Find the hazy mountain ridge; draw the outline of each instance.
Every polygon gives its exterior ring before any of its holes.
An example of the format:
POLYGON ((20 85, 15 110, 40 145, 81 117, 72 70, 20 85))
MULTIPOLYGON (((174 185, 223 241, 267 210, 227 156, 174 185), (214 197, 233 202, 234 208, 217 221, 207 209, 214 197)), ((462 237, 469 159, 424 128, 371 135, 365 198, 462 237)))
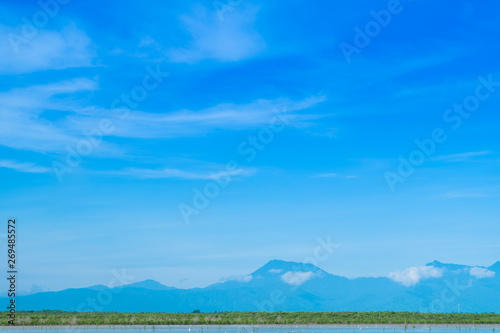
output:
POLYGON ((181 289, 165 286, 153 280, 147 280, 115 288, 109 288, 100 285, 81 289, 69 289, 57 292, 43 292, 31 295, 17 297, 19 310, 38 310, 49 309, 86 311, 153 312, 190 312, 197 308, 204 312, 223 311, 383 311, 457 312, 459 307, 462 312, 500 312, 500 261, 488 267, 446 264, 436 261, 420 267, 413 267, 403 271, 390 273, 388 277, 350 279, 330 274, 314 265, 273 260, 250 274, 211 285, 205 288, 181 289))

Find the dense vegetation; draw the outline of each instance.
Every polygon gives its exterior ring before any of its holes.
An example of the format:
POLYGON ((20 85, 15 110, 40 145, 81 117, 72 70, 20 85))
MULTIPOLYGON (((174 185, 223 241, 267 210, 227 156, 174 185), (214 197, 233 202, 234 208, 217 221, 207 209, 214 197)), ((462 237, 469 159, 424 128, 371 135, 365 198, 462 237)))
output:
MULTIPOLYGON (((240 312, 200 313, 198 309, 190 313, 128 313, 106 312, 69 312, 44 310, 46 311, 19 311, 16 315, 17 325, 223 325, 298 324, 308 325, 313 324, 402 324, 409 328, 418 324, 500 324, 500 314, 490 313, 475 314, 471 313, 422 313, 400 312, 271 312, 240 312)), ((7 325, 8 315, 5 311, 0 321, 0 325, 7 325)))

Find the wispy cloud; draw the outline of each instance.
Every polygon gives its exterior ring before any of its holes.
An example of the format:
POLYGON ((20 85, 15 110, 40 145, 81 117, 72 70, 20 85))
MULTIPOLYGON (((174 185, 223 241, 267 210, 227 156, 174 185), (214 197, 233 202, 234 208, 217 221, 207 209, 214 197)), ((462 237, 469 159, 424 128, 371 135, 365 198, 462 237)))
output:
POLYGON ((51 169, 46 167, 38 166, 32 163, 26 162, 20 162, 9 160, 0 160, 0 168, 6 168, 18 171, 18 172, 31 173, 39 174, 51 172, 51 169))
POLYGON ((191 35, 191 39, 188 45, 184 47, 172 49, 166 53, 171 61, 178 62, 192 63, 207 59, 217 60, 223 62, 237 61, 257 55, 265 48, 265 43, 261 36, 257 33, 253 27, 258 10, 255 6, 246 5, 240 7, 229 15, 222 21, 215 12, 200 6, 196 7, 193 14, 180 16, 180 20, 187 31, 191 35))
MULTIPOLYGON (((18 149, 40 152, 64 152, 66 145, 75 145, 82 133, 63 125, 60 121, 47 118, 44 114, 47 110, 60 113, 62 117, 66 116, 80 109, 79 102, 75 100, 75 94, 97 90, 97 82, 83 78, 68 80, 44 85, 36 85, 24 88, 19 88, 0 93, 0 103, 2 107, 0 111, 0 145, 18 149)), ((107 146, 103 145, 102 150, 107 146)))
POLYGON ((411 267, 403 271, 396 271, 389 273, 387 277, 392 280, 396 282, 400 283, 407 287, 413 286, 417 284, 422 280, 433 278, 438 278, 443 276, 443 269, 438 268, 431 266, 421 266, 419 267, 411 267))
POLYGON ((218 179, 222 177, 228 177, 226 176, 234 177, 238 176, 243 177, 253 176, 257 171, 254 169, 240 169, 229 171, 214 171, 210 172, 204 171, 195 172, 176 169, 171 169, 167 168, 163 169, 153 169, 131 168, 127 168, 119 171, 108 171, 103 173, 114 175, 128 176, 133 178, 146 179, 164 179, 173 178, 193 180, 201 179, 204 180, 218 179))
MULTIPOLYGON (((184 110, 162 113, 151 113, 131 110, 126 118, 119 118, 120 111, 87 104, 85 97, 99 88, 97 81, 84 78, 77 78, 43 85, 37 85, 0 92, 0 104, 4 105, 0 112, 0 145, 18 149, 40 152, 66 153, 66 148, 75 146, 85 137, 85 133, 93 129, 99 128, 99 122, 106 119, 114 124, 115 131, 107 135, 131 138, 162 138, 200 136, 218 130, 226 130, 230 131, 268 127, 275 117, 285 117, 289 126, 303 127, 312 121, 321 117, 308 112, 301 112, 319 104, 327 99, 323 96, 314 96, 300 100, 292 100, 285 98, 270 100, 258 100, 244 104, 223 103, 200 110, 184 110)), ((109 144, 104 137, 102 142, 93 152, 97 155, 104 153, 113 156, 122 156, 122 149, 109 144)), ((177 172, 168 169, 163 171, 127 170, 128 173, 140 174, 152 178, 163 178, 172 176, 177 172)), ((181 174, 180 176, 196 178, 198 176, 181 174)))
POLYGON ((118 125, 112 135, 120 137, 139 138, 161 138, 184 137, 204 135, 216 130, 227 130, 231 131, 269 126, 270 122, 278 114, 283 115, 288 122, 288 126, 304 127, 312 121, 321 117, 310 113, 299 112, 313 107, 325 101, 325 96, 314 96, 301 100, 292 100, 285 98, 281 98, 270 100, 257 100, 245 104, 223 103, 207 108, 199 110, 183 110, 164 113, 151 113, 131 110, 126 119, 118 119, 116 110, 109 110, 103 109, 95 111, 92 117, 77 115, 71 116, 67 125, 79 128, 95 128, 102 117, 116 119, 118 125))
POLYGON ((490 151, 477 151, 475 152, 470 152, 454 154, 435 156, 436 157, 431 157, 430 160, 434 161, 455 162, 470 161, 471 159, 475 157, 491 155, 493 153, 490 151))
POLYGON ((61 95, 66 94, 77 94, 83 92, 88 92, 98 90, 98 85, 96 81, 85 78, 74 78, 67 80, 39 85, 35 85, 21 88, 15 88, 5 92, 0 92, 0 102, 6 108, 21 108, 23 112, 28 112, 38 114, 48 109, 62 111, 69 111, 74 112, 81 108, 78 103, 61 95))
POLYGON ((0 74, 12 74, 29 73, 42 70, 71 68, 74 67, 84 67, 92 65, 92 60, 96 55, 92 45, 91 39, 82 31, 71 25, 64 28, 60 31, 39 30, 37 35, 31 39, 25 40, 21 31, 21 26, 17 27, 8 27, 0 24, 0 34, 7 37, 0 40, 0 74))

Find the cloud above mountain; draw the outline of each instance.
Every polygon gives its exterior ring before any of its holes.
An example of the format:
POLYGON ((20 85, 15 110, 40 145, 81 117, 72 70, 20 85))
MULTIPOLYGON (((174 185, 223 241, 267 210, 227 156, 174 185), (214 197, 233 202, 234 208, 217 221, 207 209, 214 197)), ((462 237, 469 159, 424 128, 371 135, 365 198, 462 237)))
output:
POLYGON ((402 271, 398 271, 390 272, 387 277, 392 280, 396 282, 400 283, 407 287, 413 286, 417 284, 422 280, 433 278, 439 278, 443 276, 443 269, 430 266, 421 266, 419 267, 411 267, 406 269, 402 271))
POLYGON ((221 278, 221 282, 232 281, 242 282, 246 283, 251 281, 252 279, 253 281, 253 276, 251 275, 232 275, 232 276, 221 278))
POLYGON ((472 276, 478 279, 487 278, 491 278, 495 276, 495 272, 489 270, 485 268, 476 267, 472 267, 469 272, 471 276, 472 276))
POLYGON ((288 271, 290 272, 287 272, 281 276, 281 280, 290 285, 297 286, 301 285, 309 280, 315 276, 315 273, 311 272, 294 272, 288 271))

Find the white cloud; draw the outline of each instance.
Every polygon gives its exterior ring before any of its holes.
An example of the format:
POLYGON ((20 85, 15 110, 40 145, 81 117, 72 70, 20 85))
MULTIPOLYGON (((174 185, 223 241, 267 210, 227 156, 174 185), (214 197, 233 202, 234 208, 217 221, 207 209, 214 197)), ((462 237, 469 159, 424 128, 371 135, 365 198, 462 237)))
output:
POLYGON ((10 160, 0 160, 0 168, 6 168, 15 170, 20 172, 29 173, 37 173, 35 174, 47 173, 51 171, 51 169, 49 168, 38 166, 32 163, 24 162, 22 163, 10 160))
POLYGON ((470 152, 454 154, 445 155, 441 155, 430 158, 433 162, 434 161, 457 162, 468 161, 472 160, 473 157, 484 156, 486 156, 491 155, 491 151, 477 151, 475 152, 470 152))
POLYGON ((67 124, 76 128, 95 128, 101 118, 96 115, 117 120, 118 125, 112 136, 135 138, 162 138, 196 136, 206 134, 216 130, 236 130, 268 127, 273 119, 277 120, 275 126, 281 126, 285 121, 287 126, 304 127, 312 119, 316 119, 320 116, 295 112, 311 108, 327 100, 322 96, 313 96, 305 99, 296 101, 285 98, 280 98, 272 100, 256 100, 246 104, 224 103, 200 110, 183 110, 164 113, 149 113, 138 111, 130 111, 126 118, 118 119, 116 110, 95 110, 92 117, 87 117, 80 114, 72 116, 67 124))
POLYGON ((240 6, 229 15, 226 15, 224 20, 221 20, 215 12, 200 6, 197 7, 192 15, 184 15, 180 16, 180 20, 191 36, 191 40, 188 47, 172 49, 167 53, 170 60, 176 62, 193 63, 205 59, 211 59, 223 62, 239 61, 256 55, 262 51, 265 47, 265 43, 260 35, 255 31, 253 27, 258 9, 253 6, 248 5, 244 6, 240 6))
MULTIPOLYGON (((68 115, 80 109, 79 102, 75 101, 74 94, 96 90, 97 82, 83 78, 76 79, 41 85, 13 89, 9 91, 0 93, 0 103, 2 107, 0 111, 0 145, 18 149, 42 152, 64 152, 67 145, 76 145, 82 132, 64 126, 60 121, 49 120, 43 114, 47 110, 59 112, 63 115, 68 115)), ((106 148, 104 144, 100 149, 106 148)))
POLYGON ((243 276, 237 279, 236 281, 243 282, 250 282, 253 278, 253 276, 251 275, 245 275, 247 276, 243 276))
POLYGON ((422 280, 430 278, 438 278, 443 276, 443 269, 438 268, 431 266, 421 266, 419 267, 411 267, 403 271, 398 271, 392 272, 388 274, 388 278, 394 281, 402 284, 407 287, 412 286, 418 284, 422 280))
POLYGON ((281 276, 281 280, 290 285, 298 286, 306 282, 315 276, 315 273, 311 272, 293 272, 289 271, 281 276))
POLYGON ((274 274, 279 274, 283 272, 283 270, 281 269, 271 269, 267 272, 274 274))
POLYGON ((243 169, 241 168, 236 170, 222 171, 215 171, 211 172, 203 171, 194 172, 177 169, 150 169, 132 168, 128 168, 121 171, 115 171, 105 172, 108 174, 120 175, 143 179, 165 179, 169 178, 190 179, 201 179, 205 180, 224 179, 229 176, 232 179, 237 176, 242 176, 240 177, 255 175, 255 169, 243 169))
POLYGON ((489 270, 485 268, 475 267, 474 267, 469 270, 470 275, 478 279, 487 278, 491 278, 495 276, 495 272, 489 270))
POLYGON ((92 59, 95 55, 90 38, 82 31, 71 25, 64 28, 60 31, 39 30, 37 35, 28 39, 22 39, 21 27, 17 27, 13 28, 0 25, 0 34, 7 37, 0 40, 0 61, 2 65, 0 68, 0 74, 11 74, 28 73, 43 70, 71 68, 72 67, 84 67, 92 65, 92 59))
MULTIPOLYGON (((199 110, 183 110, 165 113, 149 113, 131 110, 125 118, 119 118, 123 113, 115 110, 85 104, 85 98, 93 91, 99 89, 97 82, 86 78, 76 78, 71 80, 14 89, 0 93, 0 104, 4 107, 0 108, 0 144, 11 148, 45 153, 50 152, 61 154, 67 154, 67 147, 75 147, 83 140, 88 140, 84 134, 99 128, 99 123, 105 119, 111 122, 114 129, 108 136, 132 138, 162 138, 200 136, 218 130, 234 131, 244 129, 258 129, 270 126, 272 121, 276 120, 276 126, 281 126, 283 121, 289 126, 304 127, 313 119, 320 117, 300 111, 313 107, 325 100, 324 96, 314 96, 297 101, 281 98, 270 100, 258 100, 244 104, 235 104, 225 103, 199 110)), ((139 169, 126 169, 122 173, 147 178, 163 178, 176 177, 198 179, 208 179, 210 175, 189 174, 177 169, 168 168, 163 170, 139 169)), ((123 149, 109 143, 104 140, 92 151, 92 155, 123 156, 123 149)))
POLYGON ((0 103, 9 108, 21 108, 23 112, 40 113, 47 109, 72 112, 79 108, 79 104, 73 102, 69 102, 69 99, 59 98, 63 94, 76 94, 80 92, 86 92, 98 90, 98 85, 96 81, 90 80, 86 78, 75 78, 73 79, 40 85, 12 89, 6 92, 0 92, 0 103))
POLYGON ((221 282, 232 281, 242 282, 246 283, 250 282, 253 278, 253 276, 251 275, 234 275, 227 277, 223 278, 220 280, 221 282))
POLYGON ((335 178, 340 176, 339 174, 335 173, 320 173, 316 174, 313 174, 312 177, 323 178, 335 178))

